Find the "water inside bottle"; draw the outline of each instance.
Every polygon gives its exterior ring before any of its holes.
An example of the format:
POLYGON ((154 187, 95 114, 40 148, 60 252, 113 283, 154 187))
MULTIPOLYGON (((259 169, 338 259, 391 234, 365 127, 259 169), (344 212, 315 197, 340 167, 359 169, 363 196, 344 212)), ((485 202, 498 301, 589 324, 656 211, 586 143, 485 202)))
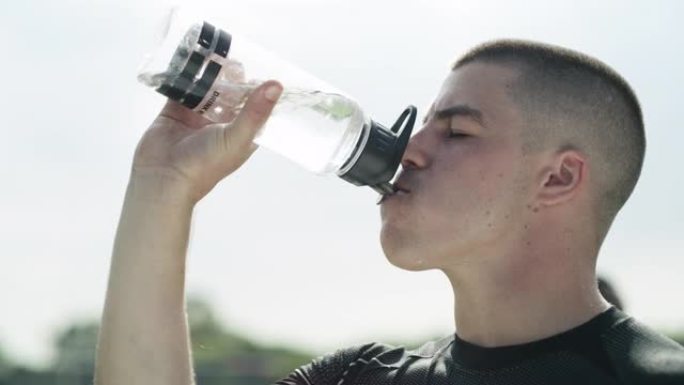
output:
MULTIPOLYGON (((337 173, 353 155, 357 143, 364 132, 364 128, 369 122, 363 111, 354 100, 340 94, 286 87, 267 122, 257 136, 254 142, 282 155, 316 174, 337 173)), ((261 82, 253 81, 246 83, 236 83, 222 79, 216 86, 215 90, 220 90, 219 102, 206 116, 215 118, 220 115, 236 116, 242 108, 247 97, 261 82)))
MULTIPOLYGON (((269 119, 255 140, 256 143, 286 157, 315 173, 324 174, 339 172, 353 154, 358 141, 364 132, 364 128, 370 121, 355 101, 333 91, 324 92, 319 89, 302 89, 286 86, 269 119)), ((231 49, 233 56, 224 59, 215 55, 206 60, 202 68, 191 80, 197 82, 209 60, 218 60, 223 68, 201 103, 193 109, 209 120, 228 122, 238 114, 248 96, 262 81, 254 79, 248 80, 247 69, 240 58, 238 45, 235 41, 231 49)), ((157 89, 163 84, 174 84, 181 76, 193 52, 207 53, 196 44, 202 25, 195 24, 185 32, 179 44, 175 38, 166 40, 164 47, 167 53, 173 52, 169 61, 166 55, 154 55, 149 57, 137 77, 144 84, 157 89)), ((249 66, 250 71, 260 63, 256 62, 249 66)), ((250 48, 246 44, 243 49, 250 48)))
POLYGON ((321 174, 337 172, 350 158, 362 133, 367 120, 364 113, 354 101, 342 95, 317 91, 286 89, 280 99, 267 123, 255 141, 256 143, 279 153, 303 166, 313 172, 321 174))

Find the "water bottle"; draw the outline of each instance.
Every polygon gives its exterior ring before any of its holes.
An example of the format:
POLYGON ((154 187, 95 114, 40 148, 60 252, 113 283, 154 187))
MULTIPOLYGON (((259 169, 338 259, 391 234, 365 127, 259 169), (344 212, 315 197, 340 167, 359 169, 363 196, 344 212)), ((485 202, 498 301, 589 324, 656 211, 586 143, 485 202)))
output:
POLYGON ((226 31, 207 21, 196 21, 178 12, 172 12, 165 23, 163 37, 156 51, 147 56, 138 73, 139 81, 212 121, 229 122, 235 117, 252 91, 267 79, 276 79, 283 84, 284 90, 269 119, 254 140, 257 144, 278 153, 317 174, 332 174, 358 186, 368 186, 383 195, 391 194, 396 191, 390 182, 398 167, 415 122, 416 109, 413 105, 406 108, 392 127, 388 129, 372 120, 351 97, 242 37, 226 31))

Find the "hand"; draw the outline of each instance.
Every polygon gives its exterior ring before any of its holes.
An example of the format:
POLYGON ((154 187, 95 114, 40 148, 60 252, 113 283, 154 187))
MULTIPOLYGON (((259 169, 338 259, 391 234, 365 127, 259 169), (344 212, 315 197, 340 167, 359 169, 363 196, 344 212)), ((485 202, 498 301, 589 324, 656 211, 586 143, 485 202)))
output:
MULTIPOLYGON (((253 142, 254 137, 269 117, 274 106, 282 91, 282 85, 275 81, 267 81, 251 93, 242 109, 231 123, 214 123, 170 99, 141 139, 136 149, 132 169, 132 177, 164 182, 159 189, 178 189, 179 193, 187 194, 193 205, 207 194, 219 181, 239 168, 258 147, 253 142)), ((159 191, 159 193, 169 194, 169 191, 159 191)))

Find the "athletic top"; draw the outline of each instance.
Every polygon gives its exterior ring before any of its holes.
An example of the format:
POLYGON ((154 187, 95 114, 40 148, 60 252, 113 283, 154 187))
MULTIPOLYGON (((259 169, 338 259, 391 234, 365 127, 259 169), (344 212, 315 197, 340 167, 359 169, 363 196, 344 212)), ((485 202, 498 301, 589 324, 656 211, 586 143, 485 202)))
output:
POLYGON ((517 345, 491 348, 483 347, 461 340, 456 333, 435 341, 428 342, 413 350, 375 342, 346 348, 319 357, 295 370, 286 377, 278 381, 276 385, 446 385, 505 384, 509 385, 560 384, 584 385, 643 384, 671 384, 684 385, 684 347, 638 322, 614 306, 587 322, 566 332, 533 342, 517 345))

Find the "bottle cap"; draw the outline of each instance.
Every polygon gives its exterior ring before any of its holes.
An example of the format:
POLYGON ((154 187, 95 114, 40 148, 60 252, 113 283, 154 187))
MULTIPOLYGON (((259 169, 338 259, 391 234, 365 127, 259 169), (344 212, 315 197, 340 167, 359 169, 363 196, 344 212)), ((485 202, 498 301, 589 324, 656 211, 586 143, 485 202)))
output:
MULTIPOLYGON (((397 170, 414 126, 417 110, 415 106, 408 106, 403 112, 390 130, 376 122, 371 120, 370 129, 367 140, 362 148, 357 148, 354 152, 361 151, 360 156, 351 158, 357 158, 356 163, 345 173, 339 176, 343 179, 357 186, 369 186, 379 193, 384 195, 394 193, 394 189, 390 182, 397 170)), ((361 146, 360 140, 357 146, 361 146)))

